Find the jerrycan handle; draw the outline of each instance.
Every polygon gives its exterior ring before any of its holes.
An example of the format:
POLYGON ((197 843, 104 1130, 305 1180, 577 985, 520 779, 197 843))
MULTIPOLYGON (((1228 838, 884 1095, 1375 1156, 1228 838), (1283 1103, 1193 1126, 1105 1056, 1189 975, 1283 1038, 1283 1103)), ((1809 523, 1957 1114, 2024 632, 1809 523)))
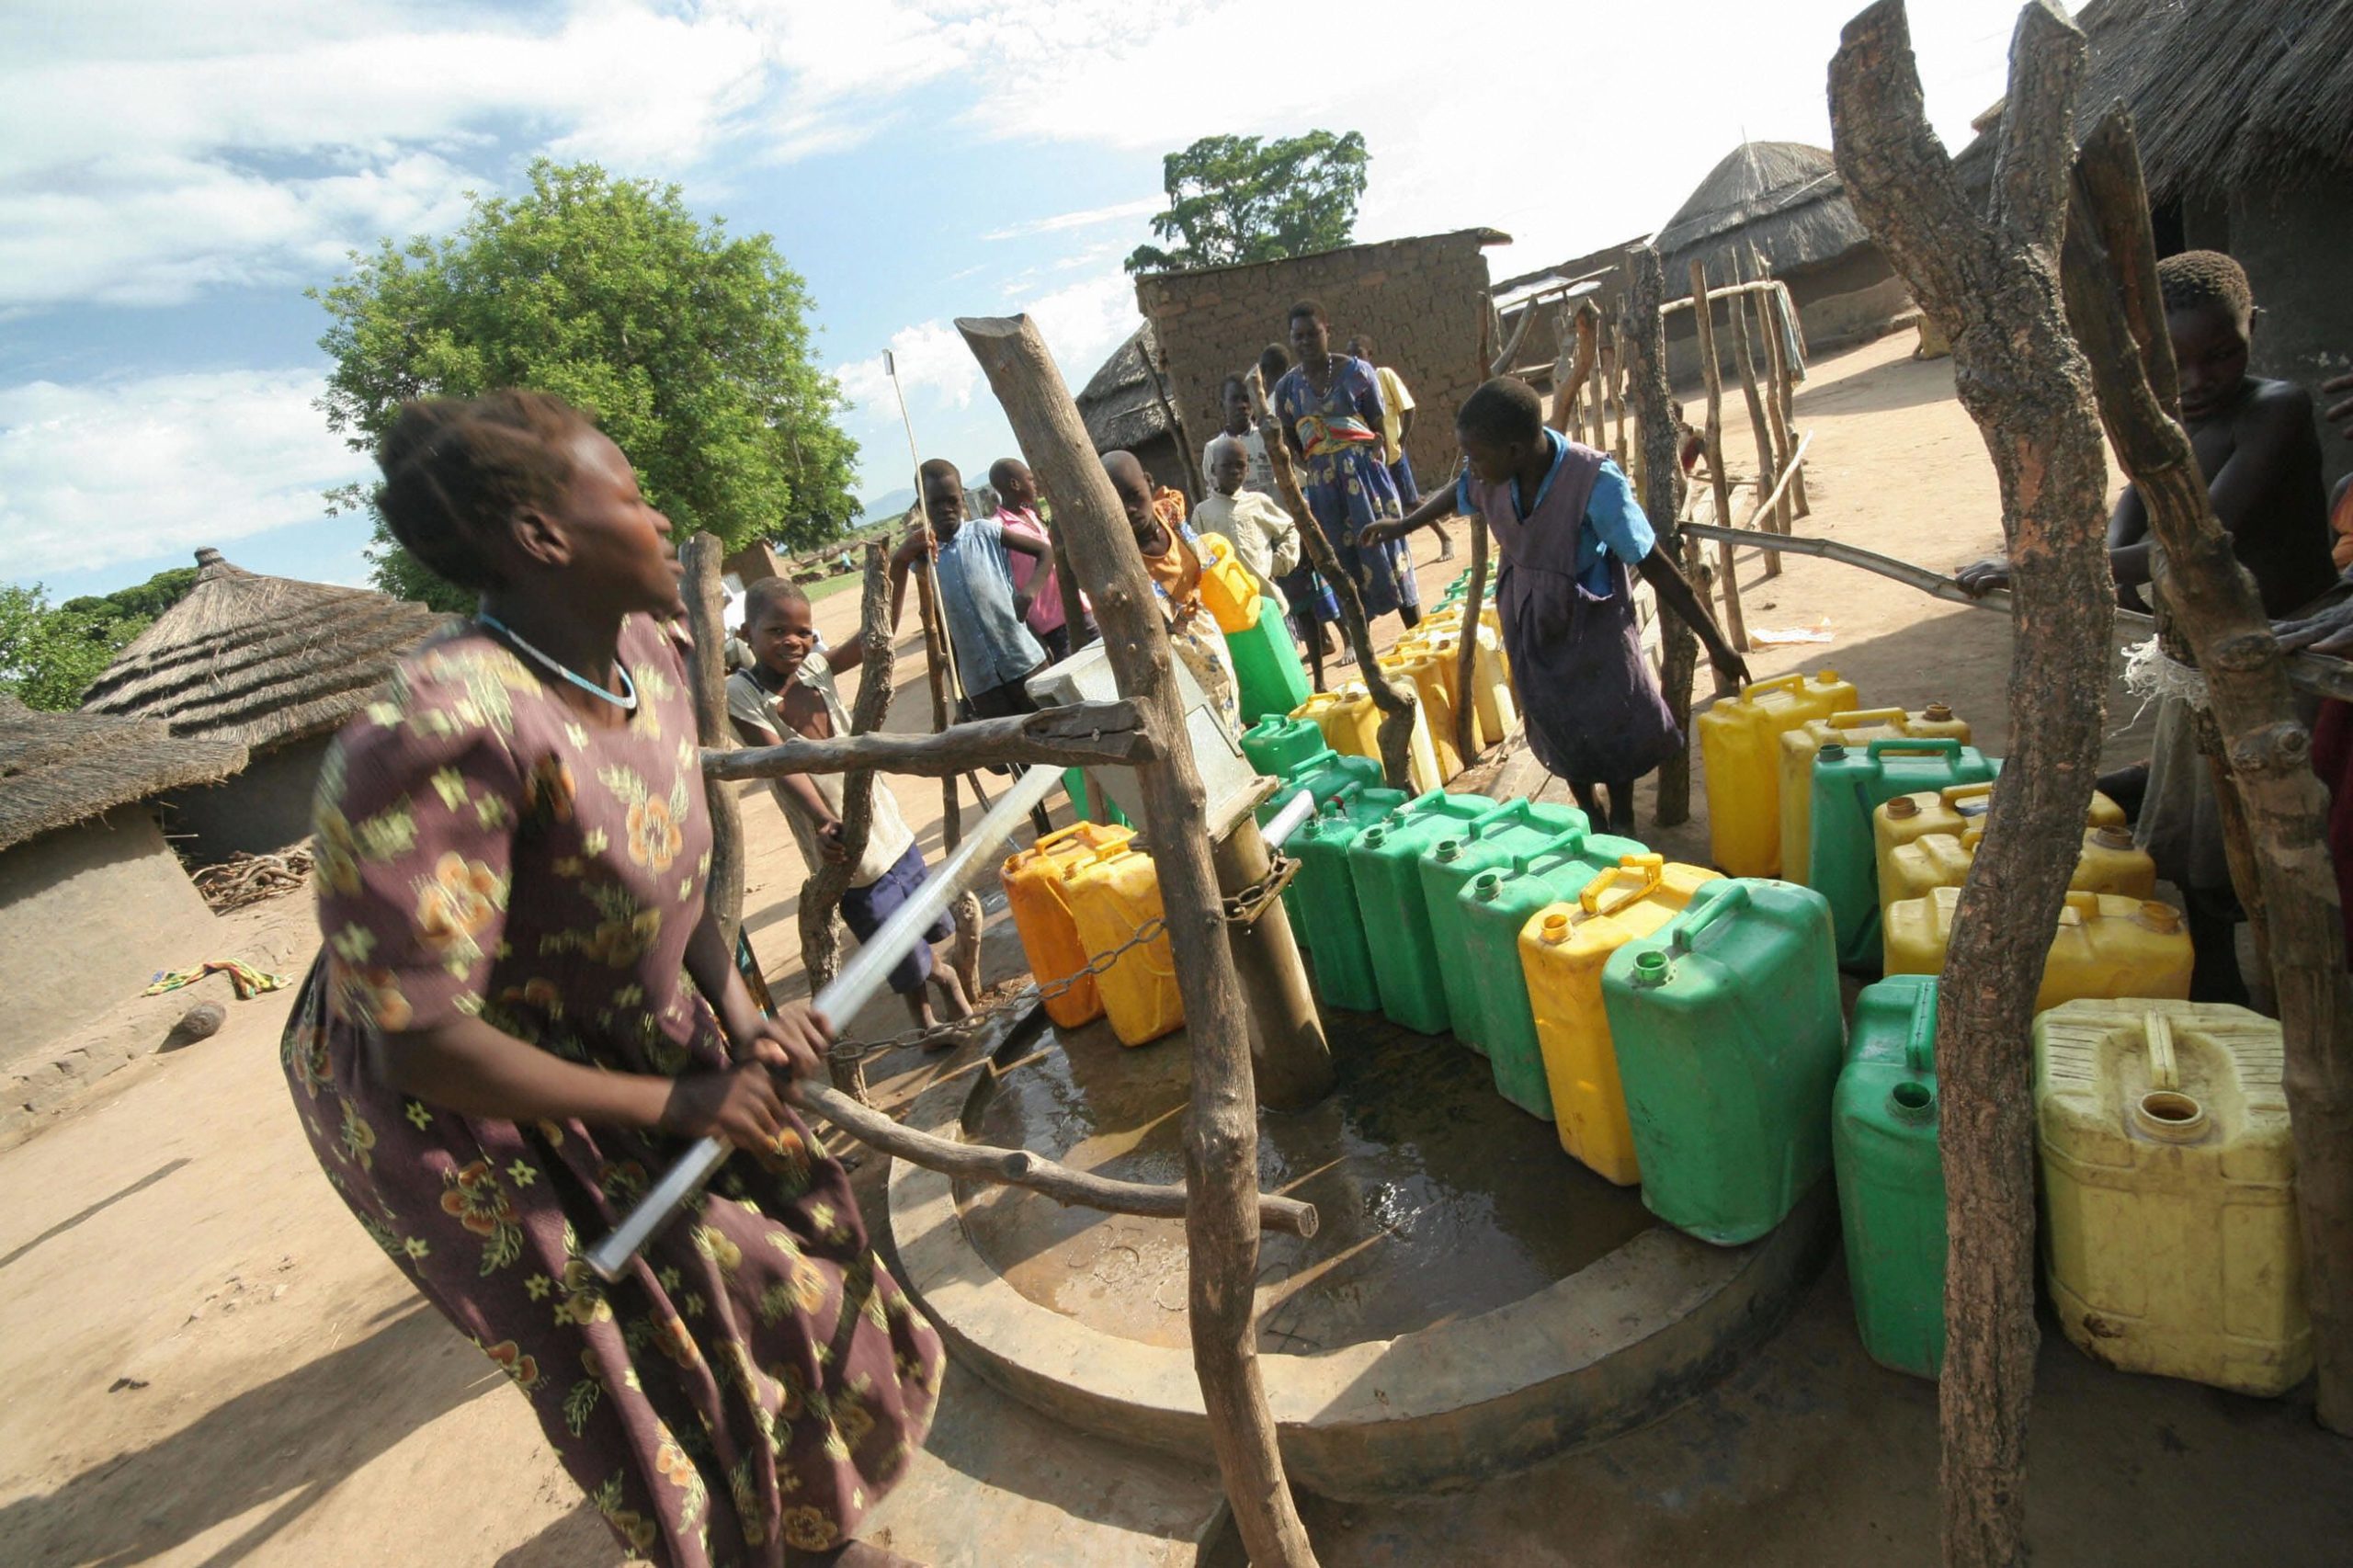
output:
POLYGON ((1771 692, 1801 689, 1808 679, 1802 671, 1745 685, 1740 689, 1739 698, 1744 702, 1752 700, 1760 695, 1771 692))
POLYGON ((1728 913, 1750 908, 1752 902, 1749 887, 1740 880, 1729 879, 1713 885, 1722 890, 1677 922, 1669 944, 1675 954, 1687 954, 1692 950, 1697 934, 1728 913))
POLYGON ((1864 727, 1870 725, 1902 721, 1908 717, 1907 710, 1899 707, 1850 710, 1831 714, 1825 722, 1830 728, 1842 730, 1864 727))
POLYGON ((1944 787, 1938 792, 1943 802, 1949 806, 1958 807, 1962 801, 1973 800, 1982 796, 1990 797, 1994 786, 1991 780, 1974 782, 1944 787))
POLYGON ((1868 742, 1867 754, 1873 758, 1885 755, 1934 754, 1958 758, 1962 748, 1961 741, 1949 737, 1917 738, 1896 736, 1874 739, 1868 742))
POLYGON ((1615 913, 1646 897, 1663 884, 1664 855, 1651 854, 1622 857, 1619 866, 1601 871, 1584 887, 1579 895, 1580 904, 1586 915, 1594 916, 1615 913), (1632 891, 1605 912, 1600 906, 1601 892, 1626 872, 1637 872, 1638 880, 1632 891))
MULTIPOLYGON (((1905 1046, 1904 1055, 1907 1071, 1916 1075, 1926 1076, 1933 1074, 1935 1069, 1935 1013, 1933 1009, 1915 1007, 1905 1046)), ((1926 991, 1933 998, 1935 982, 1931 981, 1926 991)))
POLYGON ((2150 1062, 2152 1087, 2160 1090, 2177 1090, 2179 1086, 2179 1069, 2170 1020, 2164 1012, 2150 1008, 2143 1014, 2143 1032, 2150 1062))

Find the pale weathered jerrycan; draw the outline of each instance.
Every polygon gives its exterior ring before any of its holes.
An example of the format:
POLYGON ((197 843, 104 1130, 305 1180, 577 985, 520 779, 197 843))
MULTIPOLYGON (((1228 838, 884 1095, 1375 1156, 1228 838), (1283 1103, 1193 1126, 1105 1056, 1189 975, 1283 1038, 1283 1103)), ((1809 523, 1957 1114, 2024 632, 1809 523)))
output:
POLYGON ((1644 1203, 1660 1219, 1702 1240, 1723 1245, 1745 1244, 1772 1230, 1830 1165, 1830 1101, 1843 1056, 1844 1023, 1826 903, 1818 892, 1782 881, 1739 879, 1706 883, 1670 925, 1621 945, 1603 970, 1605 1001, 1640 1166, 1644 1203))
POLYGON ((2043 1192, 2042 1253, 2050 1295, 2066 1337, 2090 1356, 2125 1370, 2183 1378, 2255 1395, 2279 1395, 2303 1380, 2313 1363, 2306 1303, 2279 1024, 2236 1006, 2137 1000, 2074 1002, 2044 1014, 2034 1026, 2036 1098, 2043 1192))
POLYGON ((1866 1352, 1884 1366, 1923 1377, 1937 1377, 1944 1346, 1943 1292, 1947 1250, 1944 1187, 1938 1143, 1938 1105, 1936 1071, 1937 981, 1927 976, 1899 974, 1863 988, 1855 1003, 1847 1054, 1834 1096, 1833 1147, 1851 1298, 1866 1352))
POLYGON ((1859 698, 1855 686, 1826 667, 1809 676, 1797 672, 1744 687, 1736 699, 1720 699, 1693 721, 1702 753, 1713 862, 1730 875, 1755 877, 1780 876, 1780 736, 1801 724, 1855 709, 1859 698))

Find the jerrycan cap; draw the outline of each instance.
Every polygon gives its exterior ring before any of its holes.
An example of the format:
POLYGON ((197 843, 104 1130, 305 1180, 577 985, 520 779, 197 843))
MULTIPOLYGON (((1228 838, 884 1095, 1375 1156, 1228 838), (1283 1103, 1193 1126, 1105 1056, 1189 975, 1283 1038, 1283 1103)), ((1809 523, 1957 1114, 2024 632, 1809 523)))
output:
POLYGON ((1813 678, 1817 685, 1829 686, 1840 684, 1842 678, 1835 669, 1825 667, 1817 671, 1813 678))
POLYGON ((1830 743, 1820 746, 1818 756, 1821 760, 1835 761, 1843 759, 1847 754, 1847 748, 1843 744, 1830 743))
POLYGON ((1499 896, 1501 874, 1495 870, 1486 870, 1479 873, 1474 879, 1472 886, 1475 897, 1482 901, 1492 902, 1499 896))
POLYGON ((1380 824, 1376 824, 1366 829, 1362 836, 1362 842, 1369 846, 1377 846, 1385 842, 1387 835, 1386 826, 1380 824))
POLYGON ((1946 704, 1940 701, 1931 701, 1926 705, 1922 712, 1922 717, 1929 722, 1949 722, 1953 717, 1953 710, 1946 704))
POLYGON ((1435 858, 1442 861, 1450 861, 1460 858, 1462 852, 1462 842, 1459 838, 1448 837, 1438 841, 1434 849, 1435 858))
POLYGON ((1558 944, 1568 940, 1571 926, 1570 918, 1567 914, 1556 911, 1543 915, 1540 930, 1541 939, 1549 944, 1558 944))
POLYGON ((2112 826, 2104 826, 2094 831, 2093 841, 2098 847, 2109 850, 2130 850, 2133 846, 2133 835, 2130 830, 2112 826))
POLYGON ((1633 983, 1639 986, 1653 987, 1665 984, 1673 976, 1673 962, 1665 951, 1653 948, 1637 954, 1633 967, 1633 983))
POLYGON ((2151 931, 2163 935, 2173 935, 2180 929, 2181 920, 2180 913, 2169 904, 2155 901, 2143 901, 2132 916, 2135 923, 2151 931))
POLYGON ((1895 796, 1886 803, 1886 813, 1893 820, 1904 820, 1916 816, 1919 812, 1918 803, 1909 795, 1895 796))
POLYGON ((1889 1105, 1891 1113, 1900 1120, 1916 1125, 1931 1122, 1936 1117, 1936 1093, 1933 1085, 1915 1079, 1904 1079, 1896 1083, 1890 1091, 1889 1105))
POLYGON ((2160 1089, 2145 1092, 2131 1107, 2131 1119, 2138 1130, 2150 1136, 2166 1142, 2185 1142, 2197 1141, 2208 1131, 2208 1115, 2200 1100, 2177 1089, 2160 1089))

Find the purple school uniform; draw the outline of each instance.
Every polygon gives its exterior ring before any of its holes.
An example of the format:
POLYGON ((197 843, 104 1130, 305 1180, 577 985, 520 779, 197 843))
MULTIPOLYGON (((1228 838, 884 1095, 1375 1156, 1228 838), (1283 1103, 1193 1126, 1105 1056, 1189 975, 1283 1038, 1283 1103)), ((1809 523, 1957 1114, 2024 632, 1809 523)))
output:
POLYGON ((1642 648, 1628 571, 1652 550, 1655 540, 1622 472, 1605 454, 1549 431, 1552 465, 1530 506, 1518 494, 1518 480, 1486 485, 1467 469, 1458 485, 1457 508, 1484 517, 1501 554, 1495 600, 1532 754, 1550 772, 1577 783, 1639 778, 1675 754, 1684 743, 1642 648))

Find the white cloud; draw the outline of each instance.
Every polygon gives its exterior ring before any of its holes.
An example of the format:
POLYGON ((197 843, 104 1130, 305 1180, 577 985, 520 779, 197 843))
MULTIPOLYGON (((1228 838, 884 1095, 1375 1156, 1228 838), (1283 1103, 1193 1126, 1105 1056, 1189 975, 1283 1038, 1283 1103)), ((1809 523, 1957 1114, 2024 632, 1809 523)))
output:
POLYGON ((1132 280, 1122 272, 1117 271, 1066 286, 1029 302, 1026 309, 1052 354, 1073 392, 1081 389, 1105 358, 1141 324, 1132 280))
POLYGON ((983 233, 981 238, 985 241, 997 241, 1079 229, 1149 216, 1161 211, 1166 203, 1165 196, 1154 196, 1134 200, 1069 212, 1016 223, 983 233))
POLYGON ((330 432, 313 403, 324 389, 321 376, 312 369, 256 369, 183 374, 69 385, 42 381, 0 389, 0 579, 23 579, 169 553, 179 553, 320 517, 324 487, 367 474, 371 466, 330 432))
MULTIPOLYGON (((932 391, 947 404, 960 409, 969 405, 980 381, 980 371, 968 347, 947 321, 935 319, 900 329, 891 338, 890 352, 895 361, 900 387, 914 403, 915 392, 932 391)), ((872 419, 895 420, 899 408, 882 355, 840 366, 834 372, 845 394, 872 419)))

